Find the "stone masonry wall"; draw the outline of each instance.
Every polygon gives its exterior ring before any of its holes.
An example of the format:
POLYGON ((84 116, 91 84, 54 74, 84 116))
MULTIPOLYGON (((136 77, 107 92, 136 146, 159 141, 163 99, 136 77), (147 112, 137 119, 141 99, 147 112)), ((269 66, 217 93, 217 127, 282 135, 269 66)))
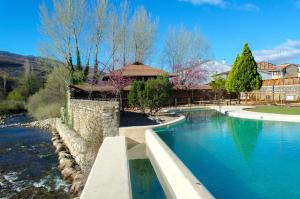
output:
POLYGON ((73 129, 77 132, 86 140, 93 140, 95 136, 98 137, 96 134, 100 134, 100 137, 111 137, 118 135, 119 121, 120 120, 119 115, 119 106, 118 102, 99 101, 87 100, 81 100, 71 99, 69 104, 69 108, 68 112, 69 114, 69 125, 73 127, 73 129))
POLYGON ((76 161, 81 167, 84 172, 88 174, 91 168, 103 139, 106 137, 113 137, 118 135, 118 130, 120 121, 119 110, 119 103, 117 102, 100 101, 86 100, 68 99, 66 110, 62 110, 62 119, 66 124, 61 124, 56 127, 64 142, 70 150, 76 161))

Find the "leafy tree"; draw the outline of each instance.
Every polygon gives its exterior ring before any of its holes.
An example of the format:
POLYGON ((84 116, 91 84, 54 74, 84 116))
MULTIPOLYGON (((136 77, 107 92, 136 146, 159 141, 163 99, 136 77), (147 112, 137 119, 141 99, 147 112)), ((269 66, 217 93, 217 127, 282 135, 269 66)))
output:
POLYGON ((226 90, 231 93, 237 93, 240 102, 240 92, 249 92, 253 90, 260 89, 262 82, 261 76, 260 75, 257 70, 257 64, 248 45, 248 43, 247 42, 244 46, 242 54, 240 56, 238 55, 230 72, 226 81, 226 90))
POLYGON ((24 101, 24 96, 22 96, 22 94, 16 89, 15 89, 9 93, 7 97, 7 100, 14 101, 24 101))
POLYGON ((129 106, 133 107, 137 108, 141 110, 141 112, 145 113, 145 110, 148 108, 151 115, 158 112, 163 106, 167 104, 172 92, 172 85, 167 76, 159 76, 156 78, 150 79, 145 82, 144 80, 140 81, 134 81, 133 85, 128 95, 129 106))
POLYGON ((86 81, 87 81, 89 73, 89 66, 87 65, 84 70, 83 76, 83 80, 86 81))
POLYGON ((217 74, 215 74, 212 76, 212 80, 209 84, 209 86, 211 86, 215 93, 215 101, 217 98, 217 93, 219 93, 224 90, 225 90, 225 84, 226 80, 221 76, 217 74))
POLYGON ((27 105, 28 112, 32 115, 38 119, 43 119, 51 117, 58 117, 60 114, 60 107, 64 106, 66 94, 66 90, 68 86, 70 76, 69 71, 66 67, 60 66, 59 67, 55 67, 53 71, 49 75, 45 84, 45 87, 41 89, 33 95, 29 97, 27 105))
POLYGON ((19 82, 19 86, 16 88, 21 95, 26 99, 31 95, 38 91, 41 86, 41 83, 35 74, 26 74, 19 82))
POLYGON ((128 96, 128 100, 129 106, 133 108, 137 108, 143 113, 145 113, 145 110, 147 105, 147 101, 145 97, 145 81, 143 80, 139 80, 141 81, 135 80, 137 81, 134 81, 132 86, 129 92, 128 96))
POLYGON ((167 76, 160 76, 155 79, 151 79, 146 82, 145 89, 146 96, 147 102, 147 107, 148 107, 150 111, 151 116, 153 112, 156 113, 165 105, 167 104, 171 95, 172 89, 172 85, 167 76))
POLYGON ((138 91, 138 84, 142 81, 134 81, 130 90, 128 94, 128 105, 131 107, 135 107, 138 102, 138 97, 137 99, 138 91))

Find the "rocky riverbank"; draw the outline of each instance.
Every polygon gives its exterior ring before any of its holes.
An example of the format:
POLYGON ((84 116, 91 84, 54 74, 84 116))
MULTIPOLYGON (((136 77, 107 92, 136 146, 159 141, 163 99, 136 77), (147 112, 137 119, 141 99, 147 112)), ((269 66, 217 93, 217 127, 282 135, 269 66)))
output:
POLYGON ((63 142, 59 134, 55 129, 53 132, 53 138, 51 139, 56 149, 55 153, 56 152, 58 156, 59 161, 59 165, 58 167, 61 172, 62 175, 64 180, 68 180, 72 182, 72 187, 71 185, 70 192, 75 195, 79 196, 83 189, 85 182, 85 177, 82 172, 81 169, 74 159, 72 155, 70 153, 67 147, 63 142))
POLYGON ((5 118, 7 117, 3 116, 0 116, 0 125, 4 125, 5 123, 5 118))
POLYGON ((75 196, 80 196, 81 193, 83 189, 86 179, 80 167, 76 162, 74 158, 70 152, 68 148, 64 143, 61 137, 56 129, 56 121, 60 118, 51 118, 44 120, 31 122, 25 125, 36 128, 45 129, 46 129, 52 132, 53 138, 51 139, 56 149, 55 153, 56 152, 58 157, 59 163, 58 167, 64 180, 66 180, 72 182, 72 187, 71 185, 70 192, 75 196))

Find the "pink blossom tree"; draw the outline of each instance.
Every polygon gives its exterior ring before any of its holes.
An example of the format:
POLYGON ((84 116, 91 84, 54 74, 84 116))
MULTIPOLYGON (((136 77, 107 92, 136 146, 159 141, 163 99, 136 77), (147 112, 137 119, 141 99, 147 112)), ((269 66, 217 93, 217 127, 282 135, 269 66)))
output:
POLYGON ((121 68, 117 70, 110 70, 108 75, 112 85, 112 92, 115 96, 119 97, 120 107, 121 110, 123 110, 122 95, 123 91, 125 87, 131 84, 132 80, 124 75, 124 67, 121 68))
POLYGON ((199 87, 205 81, 208 79, 209 74, 208 70, 204 67, 204 62, 196 61, 198 62, 189 62, 186 64, 179 64, 172 66, 172 70, 173 72, 176 76, 172 78, 172 82, 174 86, 175 89, 179 89, 186 90, 188 91, 189 99, 191 96, 191 91, 195 88, 199 87))

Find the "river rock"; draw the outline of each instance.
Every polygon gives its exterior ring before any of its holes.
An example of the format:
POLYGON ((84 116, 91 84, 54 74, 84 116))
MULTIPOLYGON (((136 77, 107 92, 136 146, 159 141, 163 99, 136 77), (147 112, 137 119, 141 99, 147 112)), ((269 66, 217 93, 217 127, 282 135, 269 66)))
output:
POLYGON ((63 169, 61 173, 63 176, 63 178, 64 180, 71 179, 72 174, 76 172, 76 170, 74 170, 74 169, 70 167, 67 167, 63 169))
POLYGON ((59 160, 64 158, 69 159, 73 157, 68 153, 65 151, 61 151, 60 153, 59 151, 58 157, 59 155, 59 160))
POLYGON ((71 176, 74 182, 75 181, 83 181, 84 179, 84 175, 79 171, 76 172, 72 174, 74 175, 71 176))
POLYGON ((56 147, 56 151, 54 152, 58 153, 62 151, 67 151, 67 150, 66 146, 65 146, 61 144, 60 144, 56 147))
POLYGON ((54 145, 56 149, 62 146, 65 146, 63 142, 61 141, 56 140, 56 141, 53 142, 53 146, 54 145))
POLYGON ((71 168, 72 167, 74 163, 71 159, 63 158, 61 160, 60 158, 59 165, 59 169, 62 170, 66 168, 71 168))
POLYGON ((75 194, 81 192, 82 191, 84 186, 81 180, 80 182, 79 180, 77 181, 74 180, 70 189, 70 192, 75 194))

